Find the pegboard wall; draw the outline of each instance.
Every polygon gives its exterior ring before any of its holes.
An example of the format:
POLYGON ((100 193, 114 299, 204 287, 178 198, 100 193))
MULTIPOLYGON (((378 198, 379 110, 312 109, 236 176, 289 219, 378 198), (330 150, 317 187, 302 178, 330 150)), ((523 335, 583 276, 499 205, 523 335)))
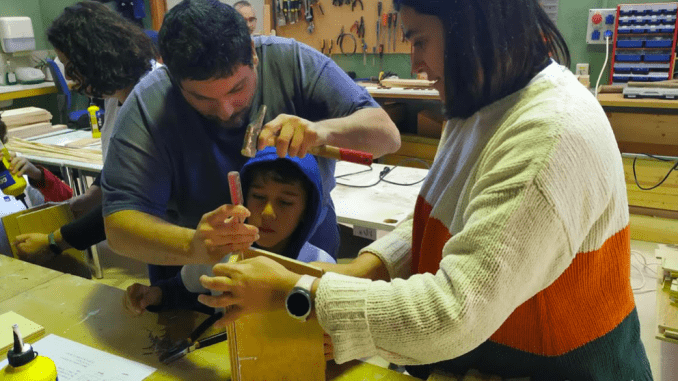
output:
MULTIPOLYGON (((355 39, 357 44, 355 57, 363 57, 362 39, 357 36, 356 29, 350 30, 355 23, 360 23, 362 17, 364 21, 365 35, 364 39, 367 46, 367 61, 371 64, 372 58, 371 54, 379 52, 379 46, 383 44, 383 50, 384 54, 402 53, 409 54, 411 50, 409 42, 403 41, 401 23, 398 15, 394 26, 388 27, 388 21, 385 27, 380 19, 380 37, 377 43, 376 26, 378 18, 378 4, 382 3, 382 14, 396 14, 391 0, 385 0, 380 2, 373 0, 362 0, 364 9, 361 9, 360 0, 353 6, 354 0, 336 0, 309 0, 312 5, 314 24, 313 32, 309 34, 309 24, 305 19, 305 1, 300 1, 300 8, 298 20, 294 24, 276 25, 276 11, 285 3, 280 0, 266 0, 266 3, 271 5, 273 11, 271 16, 277 35, 292 38, 321 50, 324 39, 326 47, 324 52, 328 55, 329 41, 333 41, 332 55, 342 54, 341 49, 336 45, 343 26, 345 33, 351 34, 355 39), (321 6, 324 14, 320 11, 321 6)), ((344 54, 352 55, 354 44, 352 38, 345 36, 343 42, 344 54)))

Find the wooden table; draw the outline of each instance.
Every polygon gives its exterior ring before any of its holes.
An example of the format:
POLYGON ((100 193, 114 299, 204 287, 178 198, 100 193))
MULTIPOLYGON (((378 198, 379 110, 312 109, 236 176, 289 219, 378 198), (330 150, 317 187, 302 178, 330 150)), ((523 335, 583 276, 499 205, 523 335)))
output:
POLYGON ((626 99, 619 93, 603 93, 598 95, 598 100, 605 110, 613 130, 621 152, 626 153, 640 153, 670 156, 678 156, 678 101, 651 99, 626 99))
POLYGON ((0 254, 0 302, 4 301, 64 274, 63 273, 17 260, 5 255, 0 254))
MULTIPOLYGON (((13 311, 45 327, 45 334, 53 334, 158 369, 146 380, 230 380, 230 367, 227 341, 197 351, 170 365, 161 364, 155 354, 149 354, 152 343, 151 336, 168 336, 172 342, 186 337, 206 316, 196 312, 180 311, 157 314, 145 313, 139 317, 128 316, 123 310, 122 299, 124 294, 122 290, 82 278, 49 270, 8 257, 1 256, 0 267, 4 275, 6 270, 18 270, 22 277, 33 280, 16 288, 16 293, 0 301, 0 311, 13 311)), ((328 363, 328 379, 335 381, 364 380, 395 380, 409 381, 417 379, 374 365, 360 362, 353 362, 340 366, 328 363)), ((205 334, 217 333, 213 330, 205 334)), ((0 357, 4 357, 6 353, 0 353, 0 357)))

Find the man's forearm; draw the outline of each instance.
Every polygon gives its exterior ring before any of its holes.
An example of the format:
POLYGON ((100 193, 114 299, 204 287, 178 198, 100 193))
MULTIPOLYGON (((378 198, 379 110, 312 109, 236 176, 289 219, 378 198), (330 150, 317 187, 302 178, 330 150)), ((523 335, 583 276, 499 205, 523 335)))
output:
POLYGON ((323 131, 327 132, 327 144, 340 147, 354 149, 369 152, 373 154, 375 158, 397 151, 400 147, 400 134, 397 128, 386 112, 381 108, 365 108, 345 117, 325 120, 320 122, 323 131))
POLYGON ((181 265, 200 262, 197 258, 193 258, 191 254, 191 246, 194 230, 173 225, 157 217, 142 212, 131 210, 124 210, 112 214, 104 218, 107 239, 112 250, 121 255, 147 263, 159 265, 181 265))

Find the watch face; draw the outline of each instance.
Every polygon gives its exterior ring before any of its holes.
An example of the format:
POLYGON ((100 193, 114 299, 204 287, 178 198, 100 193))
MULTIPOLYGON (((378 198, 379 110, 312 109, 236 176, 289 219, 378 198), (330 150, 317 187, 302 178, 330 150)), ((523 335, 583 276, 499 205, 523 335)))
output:
POLYGON ((310 302, 307 296, 300 292, 292 292, 287 299, 287 308, 290 313, 295 316, 299 317, 303 317, 310 312, 310 302))

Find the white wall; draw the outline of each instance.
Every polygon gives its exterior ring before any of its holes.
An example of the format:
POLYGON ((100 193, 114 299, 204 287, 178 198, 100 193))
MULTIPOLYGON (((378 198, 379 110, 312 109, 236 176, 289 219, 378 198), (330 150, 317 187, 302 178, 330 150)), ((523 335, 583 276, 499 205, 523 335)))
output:
MULTIPOLYGON (((255 33, 259 34, 262 33, 263 15, 264 4, 264 0, 246 0, 253 5, 252 6, 256 13, 257 19, 257 27, 255 33)), ((181 0, 166 0, 167 9, 170 9, 177 4, 181 2, 181 0)), ((232 5, 239 0, 219 0, 220 2, 232 5)))

